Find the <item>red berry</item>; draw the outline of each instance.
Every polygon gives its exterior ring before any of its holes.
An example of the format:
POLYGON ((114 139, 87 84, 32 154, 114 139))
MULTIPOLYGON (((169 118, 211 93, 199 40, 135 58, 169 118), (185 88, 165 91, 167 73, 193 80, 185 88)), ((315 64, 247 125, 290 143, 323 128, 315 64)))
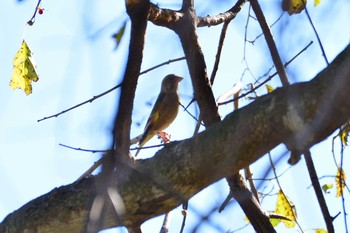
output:
POLYGON ((44 12, 42 8, 39 8, 38 12, 40 15, 44 13, 42 12, 44 12))

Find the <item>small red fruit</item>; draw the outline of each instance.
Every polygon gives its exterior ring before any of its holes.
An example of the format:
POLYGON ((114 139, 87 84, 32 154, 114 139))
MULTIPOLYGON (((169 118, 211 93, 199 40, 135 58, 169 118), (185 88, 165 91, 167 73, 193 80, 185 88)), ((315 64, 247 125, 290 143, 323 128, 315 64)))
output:
POLYGON ((38 7, 38 12, 41 16, 44 12, 44 9, 40 7, 38 7))

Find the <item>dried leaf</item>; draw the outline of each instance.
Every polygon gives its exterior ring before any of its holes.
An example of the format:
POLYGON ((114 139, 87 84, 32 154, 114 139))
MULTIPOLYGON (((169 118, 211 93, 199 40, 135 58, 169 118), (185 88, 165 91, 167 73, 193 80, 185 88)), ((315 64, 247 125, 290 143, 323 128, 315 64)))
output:
POLYGON ((31 94, 32 92, 32 84, 31 86, 32 81, 36 82, 39 78, 36 72, 36 67, 34 62, 33 61, 31 50, 29 48, 26 42, 23 40, 21 47, 16 54, 13 63, 13 72, 10 83, 10 87, 14 90, 18 88, 22 89, 26 94, 27 95, 31 94))
POLYGON ((337 174, 335 178, 337 191, 336 197, 341 197, 343 193, 345 187, 345 183, 346 177, 345 173, 342 168, 338 168, 338 170, 337 174))
POLYGON ((283 11, 287 11, 289 15, 296 14, 300 13, 305 8, 307 1, 308 0, 283 0, 282 3, 282 9, 283 11))

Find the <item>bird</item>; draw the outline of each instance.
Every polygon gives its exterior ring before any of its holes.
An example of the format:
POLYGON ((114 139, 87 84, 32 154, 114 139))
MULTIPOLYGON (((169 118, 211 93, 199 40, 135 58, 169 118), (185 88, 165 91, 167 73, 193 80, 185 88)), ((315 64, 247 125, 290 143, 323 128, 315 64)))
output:
POLYGON ((183 79, 183 78, 174 74, 170 74, 165 76, 162 82, 160 92, 155 103, 148 119, 145 127, 144 132, 139 142, 139 147, 135 155, 135 157, 137 156, 143 146, 154 136, 161 133, 165 129, 174 121, 178 113, 179 108, 180 98, 178 92, 178 85, 183 79))

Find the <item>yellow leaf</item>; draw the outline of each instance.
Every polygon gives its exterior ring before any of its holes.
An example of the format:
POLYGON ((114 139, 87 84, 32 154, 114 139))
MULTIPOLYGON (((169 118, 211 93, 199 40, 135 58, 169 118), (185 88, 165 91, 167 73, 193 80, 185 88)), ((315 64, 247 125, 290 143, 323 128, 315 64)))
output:
POLYGON ((268 93, 270 93, 275 89, 273 87, 267 84, 265 86, 266 88, 268 93))
POLYGON ((348 138, 350 130, 350 123, 348 122, 344 125, 343 125, 339 135, 343 144, 347 146, 348 144, 348 138))
POLYGON ((124 34, 126 26, 127 21, 125 21, 121 28, 120 27, 119 31, 112 35, 114 36, 112 36, 116 41, 116 45, 115 49, 117 48, 124 34))
POLYGON ((314 5, 316 8, 317 4, 318 6, 321 0, 314 0, 314 5))
POLYGON ((326 230, 318 228, 319 229, 315 229, 315 233, 328 233, 326 230))
POLYGON ((345 173, 342 168, 338 168, 338 170, 337 174, 335 178, 336 183, 337 191, 336 197, 341 197, 343 193, 345 185, 346 176, 345 173))
POLYGON ((270 217, 270 222, 274 228, 275 227, 281 222, 281 219, 271 218, 270 217))
POLYGON ((32 55, 31 51, 28 46, 26 42, 23 40, 21 47, 16 54, 13 63, 13 71, 10 83, 10 87, 14 90, 18 88, 22 89, 26 94, 27 95, 31 94, 32 92, 32 88, 31 84, 33 80, 35 83, 39 79, 35 69, 35 65, 33 63, 31 55, 32 55))
POLYGON ((271 219, 270 221, 274 227, 275 226, 277 225, 281 222, 283 222, 287 228, 293 228, 295 225, 296 215, 295 210, 295 206, 291 203, 281 189, 280 191, 279 189, 277 200, 275 212, 277 214, 285 217, 287 219, 271 219))
POLYGON ((329 191, 328 190, 333 188, 333 184, 324 184, 322 187, 322 188, 325 193, 329 193, 329 191))
POLYGON ((283 11, 287 11, 289 15, 300 13, 305 7, 307 2, 307 0, 282 0, 282 9, 283 11))

